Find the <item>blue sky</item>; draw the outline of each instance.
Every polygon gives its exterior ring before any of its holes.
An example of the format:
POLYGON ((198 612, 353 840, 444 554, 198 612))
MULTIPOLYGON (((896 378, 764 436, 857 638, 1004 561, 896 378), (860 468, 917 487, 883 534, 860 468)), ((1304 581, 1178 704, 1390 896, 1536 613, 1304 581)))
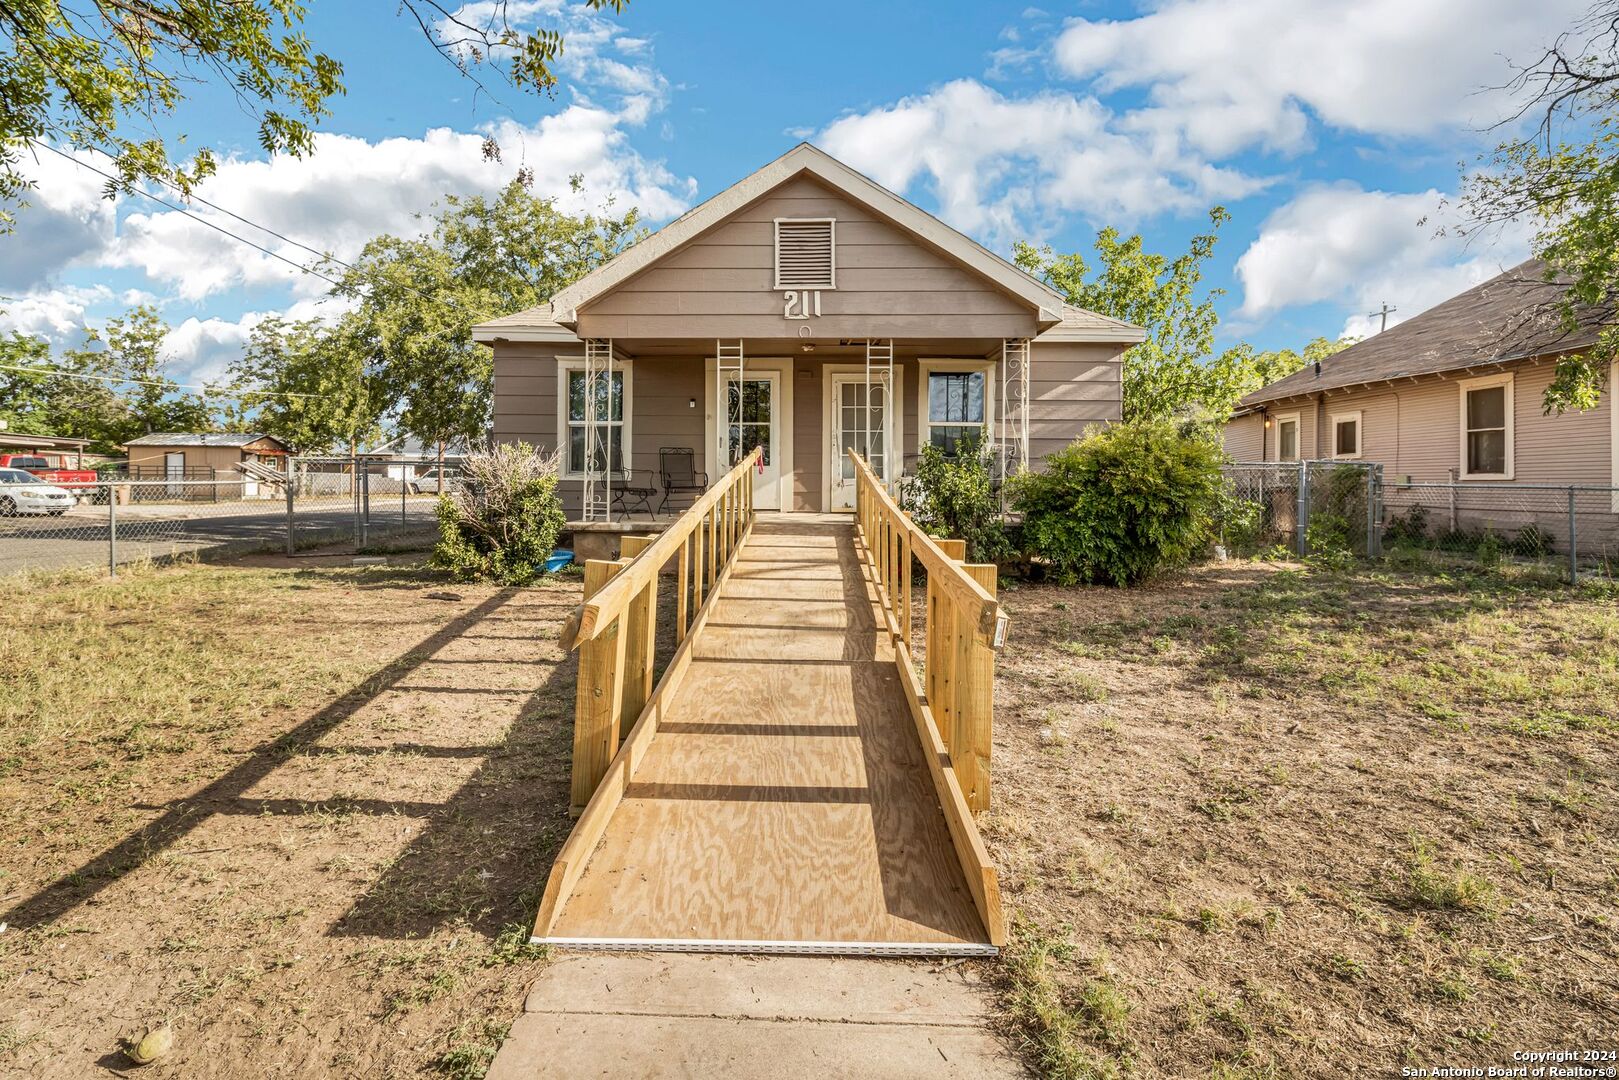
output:
MULTIPOLYGON (((1521 230, 1460 242, 1449 229, 1459 169, 1499 137, 1484 130, 1510 103, 1496 87, 1584 9, 1583 0, 1441 0, 1332 3, 1279 0, 1184 0, 1019 7, 977 3, 823 2, 785 7, 634 0, 622 16, 599 15, 559 0, 512 0, 514 17, 565 30, 564 89, 554 101, 492 83, 494 95, 478 95, 389 4, 313 4, 308 28, 317 45, 344 61, 346 85, 311 159, 266 162, 254 143, 254 124, 219 90, 193 100, 162 129, 220 149, 228 159, 203 196, 299 241, 351 257, 372 234, 413 230, 413 216, 446 192, 492 191, 527 164, 540 191, 566 196, 569 174, 585 174, 588 206, 609 195, 661 223, 807 137, 998 251, 1022 237, 1082 251, 1103 224, 1143 233, 1150 248, 1178 253, 1216 202, 1231 210, 1207 280, 1222 290, 1223 337, 1270 347, 1370 329, 1365 314, 1387 299, 1405 318, 1521 259, 1526 248, 1521 230), (503 161, 486 163, 478 151, 485 133, 501 142, 503 161)), ((196 379, 218 375, 265 313, 317 316, 331 311, 322 284, 139 197, 105 202, 95 176, 47 155, 33 168, 40 185, 14 236, 0 239, 1 323, 69 343, 135 301, 157 302, 176 331, 168 342, 178 370, 196 379)), ((309 253, 220 219, 302 263, 309 253)))

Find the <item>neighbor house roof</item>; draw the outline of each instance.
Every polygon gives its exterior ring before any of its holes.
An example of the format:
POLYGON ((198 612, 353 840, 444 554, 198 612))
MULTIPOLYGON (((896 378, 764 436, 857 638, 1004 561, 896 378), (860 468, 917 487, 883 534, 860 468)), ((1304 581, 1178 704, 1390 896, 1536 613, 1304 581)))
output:
POLYGON ((240 447, 262 440, 268 439, 284 445, 283 441, 274 436, 261 433, 154 433, 131 440, 124 446, 185 446, 208 447, 240 447))
POLYGON ((1567 284, 1547 279, 1545 264, 1531 259, 1385 331, 1341 351, 1322 361, 1318 375, 1312 365, 1247 395, 1240 404, 1241 411, 1275 400, 1397 379, 1471 369, 1577 348, 1590 344, 1612 313, 1582 308, 1574 329, 1566 329, 1555 306, 1567 284))
POLYGON ((0 447, 52 449, 81 449, 89 445, 90 440, 62 437, 33 435, 6 430, 0 432, 0 447))
POLYGON ((1051 287, 809 143, 800 143, 788 152, 669 223, 665 227, 557 293, 549 302, 474 326, 474 339, 486 343, 498 338, 521 341, 577 340, 568 329, 577 324, 578 309, 613 289, 794 176, 806 173, 878 212, 1038 310, 1040 328, 1068 328, 1091 335, 1070 340, 1141 341, 1145 332, 1129 324, 1072 307, 1051 287))

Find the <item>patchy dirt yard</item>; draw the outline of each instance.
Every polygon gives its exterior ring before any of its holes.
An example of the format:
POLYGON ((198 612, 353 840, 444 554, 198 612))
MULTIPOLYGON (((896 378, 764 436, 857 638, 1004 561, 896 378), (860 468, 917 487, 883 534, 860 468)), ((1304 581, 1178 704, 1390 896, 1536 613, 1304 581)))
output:
POLYGON ((1613 592, 1569 590, 1487 576, 1315 571, 1247 563, 1210 567, 1146 589, 1127 591, 1026 586, 1002 593, 1016 623, 998 669, 994 808, 983 820, 1019 941, 1001 972, 1011 1032, 1048 1074, 1066 1077, 1398 1076, 1401 1066, 1510 1065, 1514 1050, 1619 1049, 1619 613, 1613 592))
POLYGON ((94 1075, 99 1064, 121 1069, 120 1036, 162 1018, 173 1022, 175 1050, 143 1075, 479 1075, 544 958, 525 942, 546 871, 570 824, 566 807, 573 669, 557 645, 557 629, 579 597, 578 578, 517 590, 451 585, 417 568, 352 569, 327 560, 254 559, 245 565, 129 570, 114 581, 87 575, 9 589, 0 613, 0 884, 0 1071, 41 1077, 94 1075))

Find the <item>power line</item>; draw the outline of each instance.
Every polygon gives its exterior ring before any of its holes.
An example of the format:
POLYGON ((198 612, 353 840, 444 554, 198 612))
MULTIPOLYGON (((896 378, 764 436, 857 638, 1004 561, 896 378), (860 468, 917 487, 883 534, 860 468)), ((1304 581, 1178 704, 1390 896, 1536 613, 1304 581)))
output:
MULTIPOLYGON (((358 266, 289 237, 278 231, 196 195, 186 195, 171 181, 158 177, 158 182, 185 197, 276 238, 363 276, 376 276, 358 266)), ((141 192, 141 197, 147 198, 276 259, 300 271, 320 278, 338 288, 343 287, 340 282, 220 226, 190 211, 147 192, 141 192)), ((118 178, 48 143, 31 138, 33 144, 118 184, 123 183, 118 178)), ((393 284, 432 301, 457 308, 462 306, 452 298, 431 293, 406 283, 394 282, 393 284)))
POLYGON ((289 392, 255 391, 234 392, 203 385, 177 383, 167 380, 155 380, 108 376, 62 371, 57 369, 37 368, 0 364, 0 370, 119 384, 130 384, 199 391, 203 393, 239 397, 283 397, 305 399, 318 399, 325 395, 289 392))

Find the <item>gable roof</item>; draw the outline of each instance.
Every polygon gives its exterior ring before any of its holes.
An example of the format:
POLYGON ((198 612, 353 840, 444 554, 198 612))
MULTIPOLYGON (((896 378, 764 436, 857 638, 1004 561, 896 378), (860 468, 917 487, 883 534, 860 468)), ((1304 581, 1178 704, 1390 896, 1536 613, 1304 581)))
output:
POLYGON ((1068 340, 1140 341, 1145 333, 1129 324, 1067 305, 1061 294, 981 245, 809 143, 800 143, 783 155, 669 223, 665 227, 558 292, 549 302, 474 326, 474 340, 489 342, 498 336, 513 340, 577 340, 569 330, 577 325, 578 309, 597 299, 793 177, 807 173, 837 191, 873 209, 1037 310, 1040 328, 1071 327, 1095 336, 1068 340))
POLYGON ((1322 360, 1319 376, 1308 366, 1242 398, 1239 409, 1295 396, 1415 376, 1436 374, 1519 360, 1589 345, 1613 313, 1582 308, 1574 330, 1564 328, 1553 305, 1561 298, 1567 281, 1549 280, 1544 262, 1531 259, 1399 324, 1322 360))
POLYGON ((265 439, 286 445, 283 441, 274 436, 261 433, 153 433, 128 441, 124 446, 185 446, 208 447, 241 447, 265 439))

